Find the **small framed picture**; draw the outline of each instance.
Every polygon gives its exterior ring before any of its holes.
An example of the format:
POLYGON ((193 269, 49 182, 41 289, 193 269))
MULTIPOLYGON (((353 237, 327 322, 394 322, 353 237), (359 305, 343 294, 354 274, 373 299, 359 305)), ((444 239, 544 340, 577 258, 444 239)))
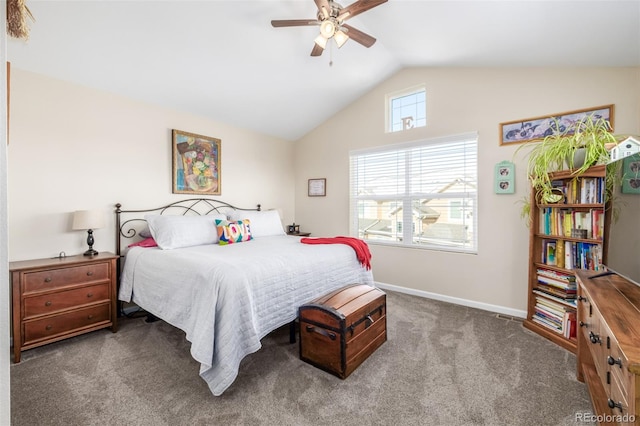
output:
POLYGON ((623 174, 622 187, 621 189, 622 193, 631 194, 640 194, 640 154, 637 154, 630 156, 623 159, 623 168, 622 172, 623 174))
POLYGON ((308 197, 321 196, 326 196, 326 178, 316 178, 308 180, 308 197))
POLYGON ((507 161, 503 161, 495 165, 494 188, 494 192, 497 194, 511 194, 515 192, 515 165, 512 163, 507 161))

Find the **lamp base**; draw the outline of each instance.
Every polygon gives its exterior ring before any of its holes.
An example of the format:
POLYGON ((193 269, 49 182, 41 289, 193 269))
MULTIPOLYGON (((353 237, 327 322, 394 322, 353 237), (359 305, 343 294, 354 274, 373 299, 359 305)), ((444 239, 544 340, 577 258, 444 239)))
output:
POLYGON ((90 249, 85 252, 84 251, 84 256, 94 256, 99 254, 100 253, 92 248, 90 248, 90 249))

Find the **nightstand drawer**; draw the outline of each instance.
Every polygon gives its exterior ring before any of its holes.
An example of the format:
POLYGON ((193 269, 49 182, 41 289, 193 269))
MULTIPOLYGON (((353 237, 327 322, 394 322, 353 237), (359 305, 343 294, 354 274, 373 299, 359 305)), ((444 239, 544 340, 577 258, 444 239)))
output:
POLYGON ((54 316, 26 322, 24 324, 24 345, 40 340, 67 333, 103 322, 110 322, 110 303, 90 307, 54 316))
POLYGON ((109 279, 109 263, 95 263, 95 264, 56 269, 51 269, 46 271, 25 273, 23 284, 23 295, 32 292, 44 291, 76 284, 81 284, 105 280, 109 279))
POLYGON ((79 306, 104 301, 109 302, 109 283, 73 289, 56 293, 51 293, 38 296, 25 298, 24 302, 23 319, 28 319, 40 315, 52 313, 79 306))

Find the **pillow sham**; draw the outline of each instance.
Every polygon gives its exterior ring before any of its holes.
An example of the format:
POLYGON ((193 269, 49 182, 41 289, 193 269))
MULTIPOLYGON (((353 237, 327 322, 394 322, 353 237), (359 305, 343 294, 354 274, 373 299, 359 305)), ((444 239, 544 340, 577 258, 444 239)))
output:
POLYGON ((249 211, 233 210, 229 216, 230 220, 235 221, 245 219, 249 219, 251 224, 251 234, 253 238, 276 235, 286 235, 279 214, 277 210, 255 211, 249 211))
POLYGON ((151 235, 161 249, 166 250, 199 245, 210 244, 214 244, 218 241, 215 221, 218 219, 226 219, 225 215, 221 214, 198 216, 164 215, 147 215, 145 216, 151 235))
POLYGON ((152 237, 148 237, 138 242, 128 245, 129 248, 138 246, 141 247, 157 247, 157 243, 156 242, 152 237))
POLYGON ((252 240, 252 234, 250 221, 247 219, 236 221, 216 220, 217 235, 220 245, 224 245, 252 240))
POLYGON ((148 226, 146 226, 146 227, 141 230, 140 229, 139 235, 144 238, 148 238, 152 237, 148 226))

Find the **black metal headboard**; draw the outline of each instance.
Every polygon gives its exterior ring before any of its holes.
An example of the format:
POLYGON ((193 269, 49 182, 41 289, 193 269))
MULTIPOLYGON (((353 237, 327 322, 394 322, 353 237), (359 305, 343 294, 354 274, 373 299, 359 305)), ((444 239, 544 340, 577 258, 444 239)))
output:
POLYGON ((122 205, 118 202, 115 206, 116 224, 116 255, 122 256, 122 241, 133 238, 147 225, 143 215, 153 212, 157 212, 157 214, 190 215, 198 215, 202 216, 219 213, 226 214, 232 210, 251 211, 261 211, 261 205, 257 204, 256 208, 240 208, 219 200, 202 198, 193 198, 179 201, 166 205, 154 208, 133 210, 125 210, 121 209, 122 205))

